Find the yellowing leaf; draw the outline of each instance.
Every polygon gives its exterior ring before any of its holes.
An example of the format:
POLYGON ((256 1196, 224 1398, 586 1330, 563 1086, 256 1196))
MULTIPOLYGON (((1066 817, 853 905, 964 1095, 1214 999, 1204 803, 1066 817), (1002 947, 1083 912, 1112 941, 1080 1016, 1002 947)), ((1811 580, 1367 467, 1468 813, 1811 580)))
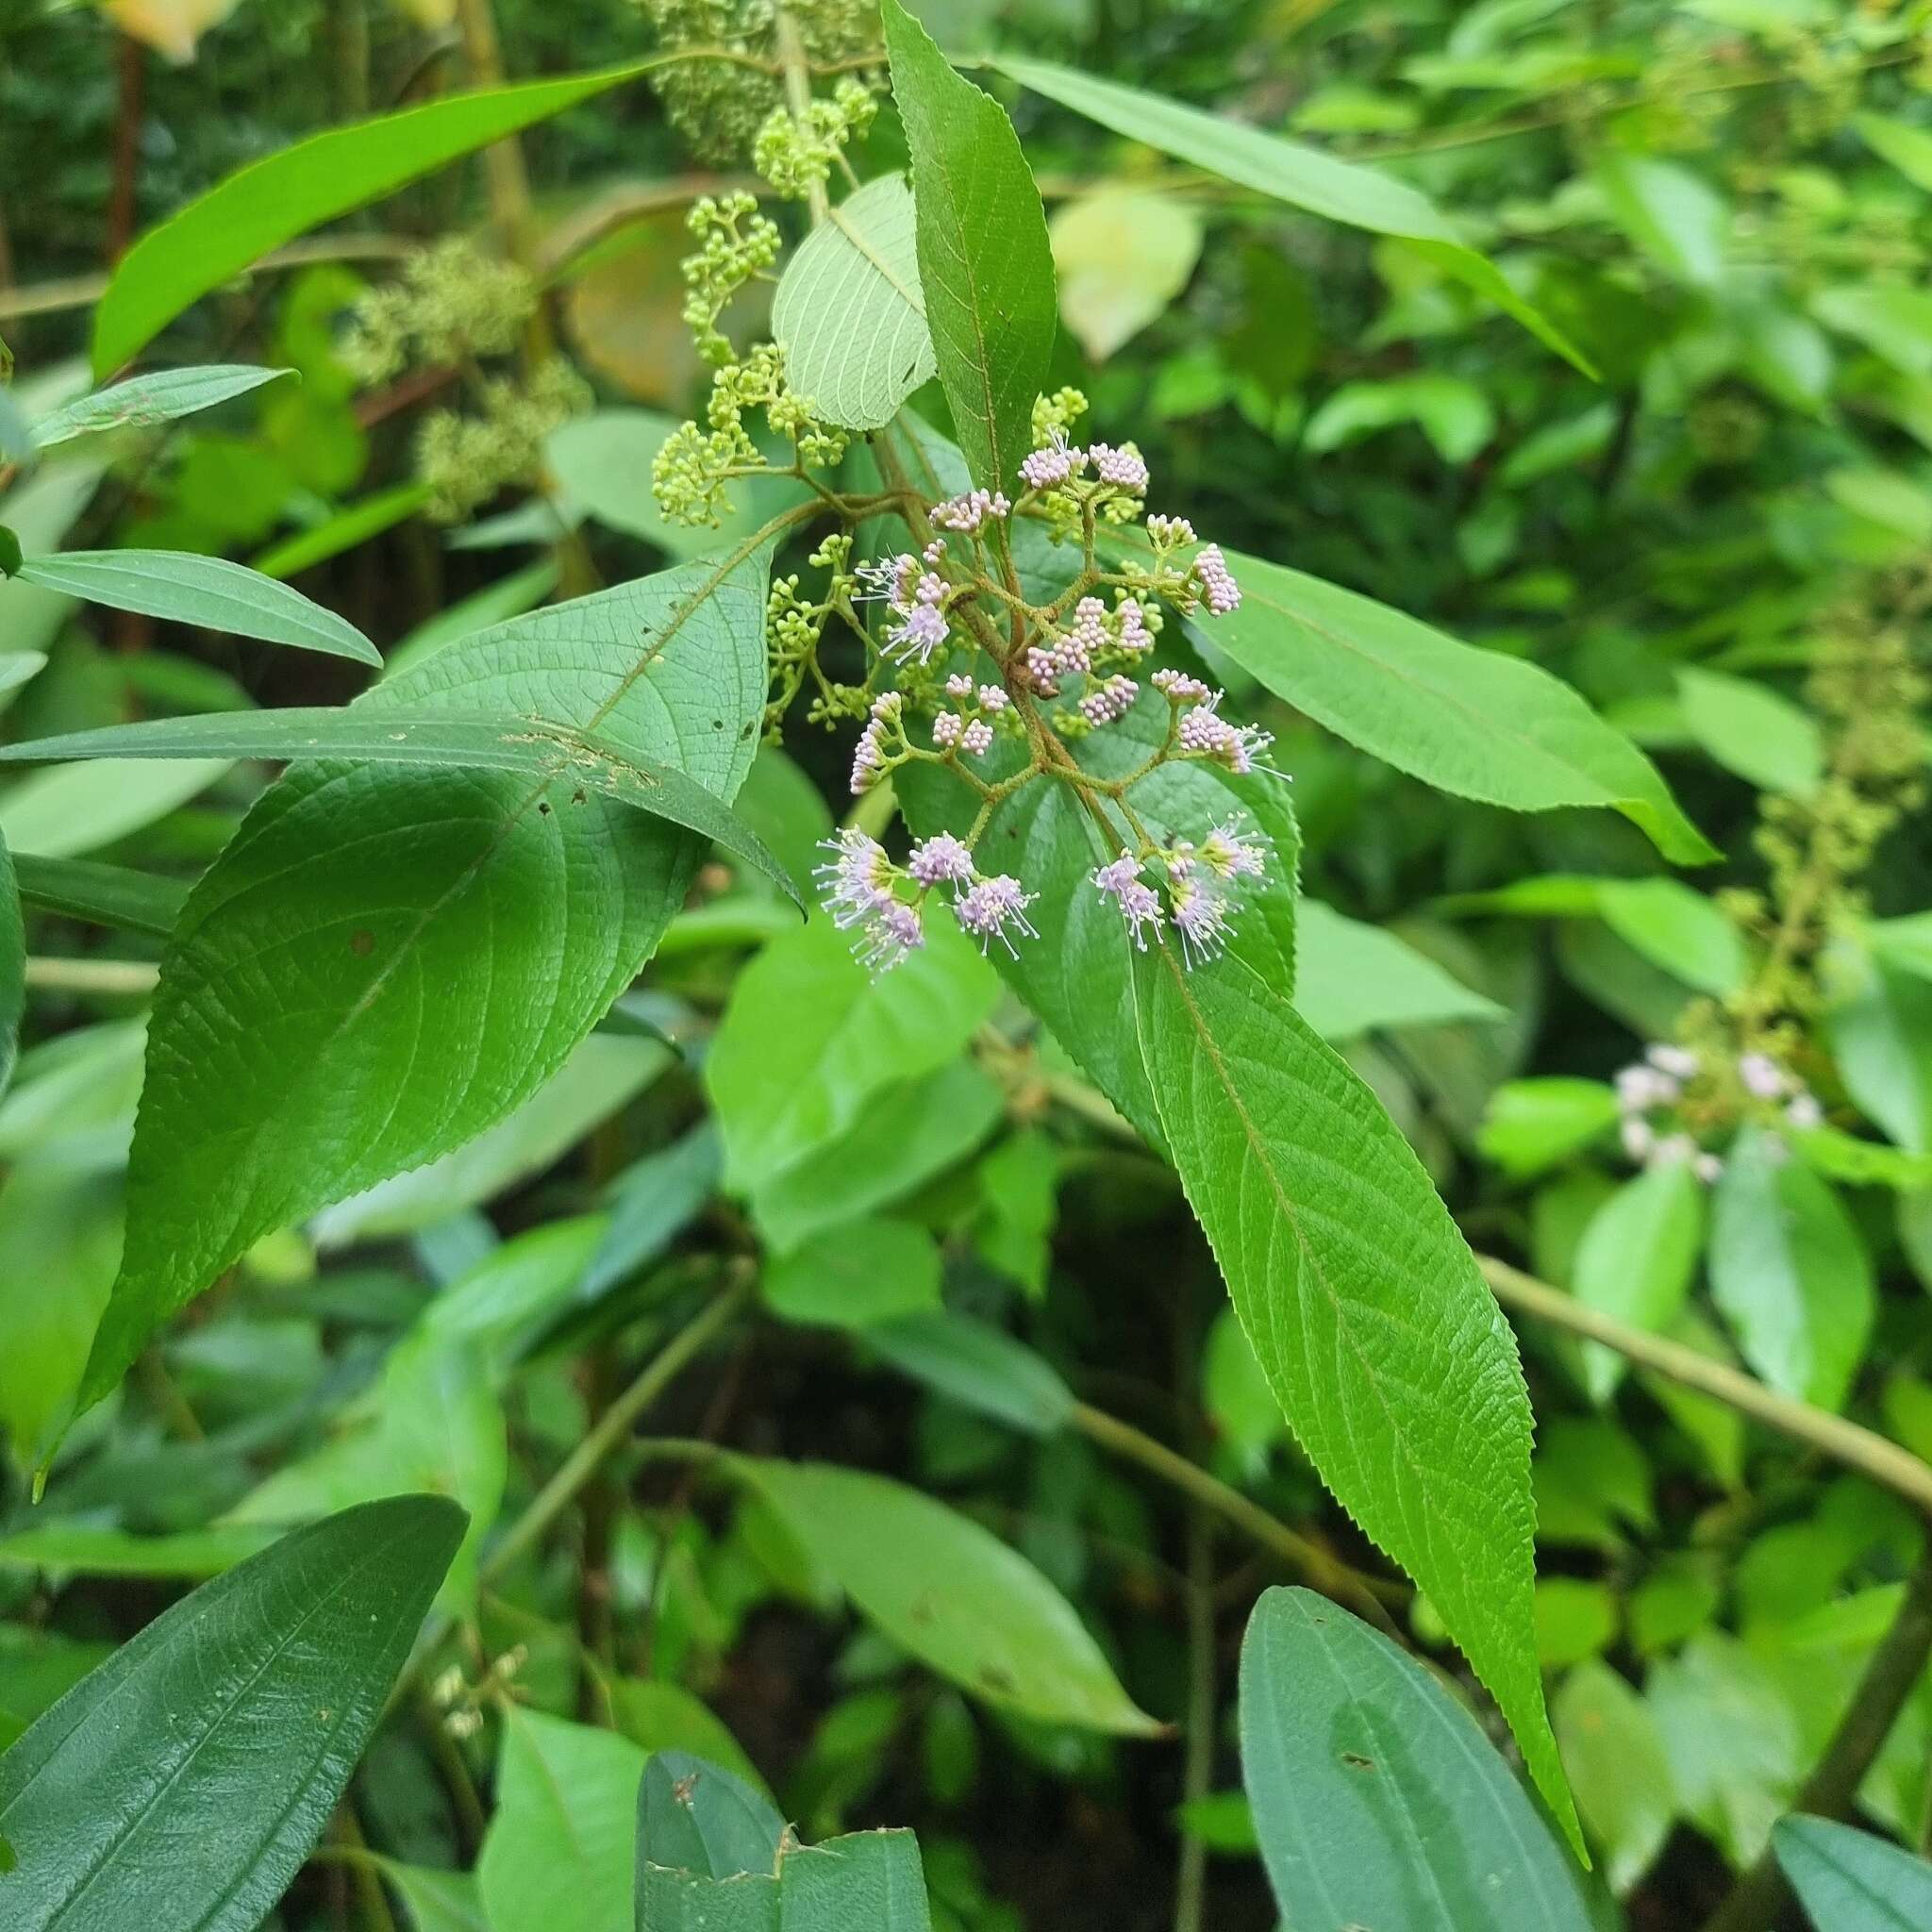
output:
POLYGON ((1106 188, 1069 201, 1056 212, 1048 229, 1059 279, 1061 318, 1093 361, 1101 362, 1162 313, 1186 286, 1199 259, 1204 235, 1196 210, 1169 195, 1127 188, 1106 188))
POLYGON ((193 59, 200 35, 233 13, 240 0, 101 0, 106 11, 126 33, 180 64, 193 59))

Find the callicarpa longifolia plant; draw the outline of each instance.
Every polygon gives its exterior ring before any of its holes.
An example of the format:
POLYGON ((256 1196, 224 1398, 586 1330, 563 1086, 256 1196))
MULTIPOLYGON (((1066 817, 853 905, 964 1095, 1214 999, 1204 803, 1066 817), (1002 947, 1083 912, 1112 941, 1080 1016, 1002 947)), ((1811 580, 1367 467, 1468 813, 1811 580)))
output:
POLYGON ((1927 1923, 1932 1647, 1932 970, 1924 853, 1931 138, 1924 5, 1305 8, 808 0, 410 0, 385 5, 105 0, 0 23, 0 1927, 542 1932, 995 1932, 1058 1924, 1222 1928, 1879 1928, 1927 1923), (115 139, 69 174, 78 103, 113 97, 115 139))

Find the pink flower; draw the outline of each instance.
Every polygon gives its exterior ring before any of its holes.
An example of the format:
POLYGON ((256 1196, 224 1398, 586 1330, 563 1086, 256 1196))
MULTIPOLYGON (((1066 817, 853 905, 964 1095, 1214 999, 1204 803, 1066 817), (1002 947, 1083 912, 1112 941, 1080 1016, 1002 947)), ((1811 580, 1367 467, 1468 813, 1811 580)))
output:
POLYGON ((960 736, 959 748, 968 755, 976 758, 985 756, 991 748, 993 741, 993 728, 982 718, 967 724, 960 736))
POLYGON ((1130 448, 1118 448, 1103 443, 1094 443, 1089 453, 1099 480, 1136 494, 1143 494, 1148 487, 1149 475, 1146 464, 1138 453, 1130 448))
POLYGON ((1005 945, 1011 957, 1018 958, 1008 928, 1012 926, 1031 939, 1039 936, 1025 917, 1025 909, 1039 895, 1026 893, 1018 880, 1010 875, 995 875, 978 880, 955 901, 954 913, 963 930, 981 939, 983 952, 995 937, 1005 945))
POLYGON ((1243 831, 1244 820, 1239 816, 1214 827, 1199 844, 1198 858, 1217 878, 1230 882, 1244 877, 1259 877, 1265 874, 1269 842, 1263 835, 1243 831))
POLYGON ((966 882, 973 878, 974 870, 971 849, 951 833, 940 833, 915 845, 908 856, 908 872, 921 885, 929 887, 944 881, 966 882))
POLYGON ((1162 906, 1158 894, 1141 878, 1139 861, 1127 855, 1091 874, 1093 883, 1103 895, 1113 897, 1128 925, 1131 941, 1141 952, 1146 950, 1145 928, 1159 925, 1162 906))
POLYGON ((1202 866, 1170 866, 1170 899, 1173 924, 1181 935, 1184 959, 1191 968, 1215 958, 1224 949, 1232 931, 1230 900, 1202 866))
POLYGON ((1226 615, 1238 608, 1241 600, 1241 592, 1226 565, 1224 554, 1218 545, 1208 544, 1196 555, 1191 567, 1192 575, 1200 581, 1202 598, 1211 615, 1226 615))
POLYGON ((1111 724, 1125 714, 1138 697, 1140 687, 1133 679, 1116 674, 1083 698, 1079 707, 1081 713, 1096 727, 1111 724))

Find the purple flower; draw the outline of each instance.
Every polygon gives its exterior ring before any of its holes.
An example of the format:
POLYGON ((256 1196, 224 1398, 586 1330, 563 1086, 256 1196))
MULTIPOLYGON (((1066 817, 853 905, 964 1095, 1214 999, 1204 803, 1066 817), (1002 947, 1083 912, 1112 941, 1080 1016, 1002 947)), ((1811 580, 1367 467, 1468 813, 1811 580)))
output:
POLYGON ((1768 1101, 1781 1098, 1788 1090, 1788 1076, 1771 1057, 1760 1052, 1750 1052, 1741 1056, 1738 1062, 1738 1073, 1746 1090, 1756 1098, 1768 1101))
POLYGON ((1089 451, 1070 445, 1063 430, 1057 427, 1052 432, 1048 445, 1031 453, 1020 465, 1020 477, 1031 490, 1046 490, 1059 486, 1084 472, 1089 460, 1089 451))
POLYGON ((966 699, 974 696, 974 689, 972 677, 964 674, 954 674, 946 679, 944 689, 947 695, 956 699, 966 699))
POLYGON ((1231 901, 1204 867, 1177 862, 1170 866, 1169 894, 1173 924, 1181 935, 1184 959, 1191 968, 1215 958, 1224 948, 1231 932, 1231 901))
POLYGON ((822 902, 837 925, 844 929, 876 917, 892 901, 895 871, 883 846, 857 827, 847 827, 836 839, 822 841, 820 846, 833 856, 814 869, 822 882, 822 902))
POLYGON ((901 623, 887 632, 887 656, 905 659, 916 658, 923 664, 928 661, 934 652, 945 643, 949 632, 944 613, 933 604, 917 603, 905 612, 901 623))
POLYGON ((854 953, 859 961, 876 976, 894 968, 912 951, 924 946, 924 931, 917 909, 897 900, 881 908, 863 929, 854 953))
POLYGON ((1651 1066, 1677 1080, 1687 1080, 1695 1076, 1700 1070, 1701 1058, 1697 1053, 1690 1049, 1669 1043, 1653 1043, 1646 1048, 1644 1057, 1651 1066))
POLYGON ((1018 958, 1008 928, 1014 927, 1031 939, 1039 936, 1025 917, 1025 909, 1039 895, 1024 892, 1018 879, 1009 875, 995 875, 978 880, 955 901, 954 912, 962 929, 981 939, 983 952, 995 937, 1006 946, 1010 956, 1018 958))
POLYGON ((886 601, 898 605, 909 602, 912 586, 920 575, 919 560, 908 553, 859 565, 853 573, 860 587, 855 602, 886 601))
POLYGON ((1096 441, 1089 453, 1100 481, 1137 494, 1144 494, 1149 481, 1148 468, 1141 456, 1131 448, 1118 448, 1096 441))
POLYGON ((1622 1068, 1615 1076, 1615 1084, 1621 1107, 1627 1111, 1640 1112, 1653 1108, 1673 1104, 1680 1095, 1680 1087, 1677 1080, 1648 1064, 1641 1063, 1622 1068))
POLYGON ((1151 680, 1155 688, 1175 704, 1218 698, 1206 684, 1187 674, 1172 668, 1163 668, 1155 672, 1151 680))
POLYGON ((1125 714, 1138 697, 1140 687, 1134 680, 1117 674, 1081 699, 1079 709, 1091 724, 1097 727, 1111 724, 1125 714))
POLYGON ((960 749, 970 756, 976 758, 985 756, 991 748, 993 741, 993 729, 983 718, 969 723, 961 733, 959 741, 960 749))
POLYGON ((875 777, 883 760, 880 724, 875 719, 865 726, 856 743, 850 777, 850 790, 854 795, 859 795, 869 789, 875 777))
POLYGON ((1040 694, 1049 697, 1057 695, 1058 689, 1058 678, 1061 668, 1058 652, 1033 646, 1028 648, 1025 664, 1028 680, 1040 694))
POLYGON ((994 684, 983 684, 978 689, 977 694, 981 706, 990 712, 998 713, 1006 710, 1009 704, 1008 694, 1001 686, 994 684))
POLYGON ((931 521, 941 527, 970 534, 975 532, 990 519, 1000 519, 1008 515, 1011 506, 1005 494, 976 489, 936 505, 931 513, 931 521))
POLYGON ((1241 592, 1227 567, 1224 554, 1218 545, 1210 544, 1204 547, 1193 559, 1192 574, 1200 582, 1203 600, 1210 613, 1217 616, 1228 614, 1238 608, 1241 600, 1241 592))
POLYGON ((1142 606, 1135 598, 1124 598, 1121 603, 1116 613, 1120 626, 1118 644, 1121 650, 1136 656, 1154 649, 1155 635, 1146 624, 1142 606))
POLYGON ((1096 870, 1091 877, 1103 895, 1114 897, 1128 925, 1131 941, 1141 952, 1146 950, 1145 928, 1159 925, 1162 906, 1158 894, 1141 878, 1139 860, 1124 855, 1108 865, 1096 870))
POLYGON ((972 851, 951 833, 940 833, 913 846, 908 856, 908 872, 922 886, 930 887, 945 881, 964 883, 974 876, 972 851))
POLYGON ((1200 843, 1197 858, 1218 878, 1228 883, 1242 877, 1261 877, 1265 873, 1270 841, 1263 835, 1243 830, 1245 819, 1238 816, 1213 828, 1200 843))
POLYGON ((941 749, 951 748, 958 741, 964 722, 958 714, 951 712, 941 712, 935 717, 932 726, 932 740, 935 746, 941 749))
POLYGON ((1145 526, 1151 540, 1158 548, 1168 549, 1196 541, 1196 533, 1191 522, 1183 517, 1155 515, 1147 518, 1145 526))

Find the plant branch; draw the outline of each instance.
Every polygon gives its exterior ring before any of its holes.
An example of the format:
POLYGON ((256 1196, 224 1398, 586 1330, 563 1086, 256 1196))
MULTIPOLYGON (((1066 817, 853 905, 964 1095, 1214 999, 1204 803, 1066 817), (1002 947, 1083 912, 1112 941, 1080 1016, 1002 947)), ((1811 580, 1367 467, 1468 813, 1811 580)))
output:
MULTIPOLYGON (((1932 1545, 1928 1547, 1908 1582, 1897 1617, 1873 1654, 1824 1753, 1799 1793, 1795 1810, 1841 1820, 1851 1811, 1857 1790, 1932 1657, 1932 1545)), ((1768 1847, 1706 1924, 1705 1932, 1761 1932, 1781 1921, 1793 1901, 1774 1852, 1768 1847)))
POLYGON ((1184 1456, 1124 1421, 1087 1404, 1074 1405, 1072 1425, 1098 1445, 1164 1479, 1285 1562, 1324 1594, 1353 1609, 1391 1636, 1400 1637, 1379 1591, 1391 1591, 1352 1569, 1184 1456))
POLYGON ((1505 1307, 1610 1347, 1632 1362, 1724 1403, 1741 1413, 1890 1489, 1927 1518, 1932 1518, 1932 1467, 1898 1445, 1845 1419, 1777 1392, 1730 1366, 1668 1340, 1629 1327, 1578 1303, 1573 1297, 1493 1257, 1478 1255, 1476 1259, 1494 1294, 1505 1307))

